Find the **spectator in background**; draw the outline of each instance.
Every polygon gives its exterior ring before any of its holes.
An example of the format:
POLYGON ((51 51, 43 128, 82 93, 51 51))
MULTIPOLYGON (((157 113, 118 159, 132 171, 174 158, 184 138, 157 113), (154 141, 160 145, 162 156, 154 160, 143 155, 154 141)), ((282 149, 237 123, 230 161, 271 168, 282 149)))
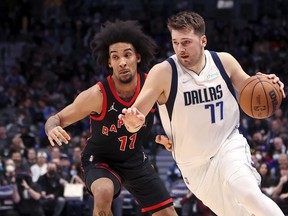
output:
POLYGON ((286 165, 284 165, 280 167, 280 171, 281 175, 277 182, 276 186, 273 189, 272 194, 272 198, 275 200, 282 210, 284 206, 287 206, 288 196, 288 166, 286 165))
POLYGON ((268 132, 269 128, 268 127, 268 123, 267 119, 257 119, 249 118, 248 121, 248 132, 250 135, 251 136, 256 132, 260 132, 264 137, 268 132))
POLYGON ((41 195, 42 201, 41 199, 41 204, 43 207, 46 214, 54 216, 60 216, 65 206, 65 200, 63 196, 64 187, 65 181, 62 180, 58 174, 57 166, 55 163, 49 162, 47 166, 47 173, 39 177, 38 181, 37 181, 41 188, 41 195))
POLYGON ((35 182, 37 182, 40 176, 45 174, 47 171, 47 153, 45 152, 38 152, 37 155, 37 163, 31 166, 30 170, 31 170, 32 181, 35 182))
POLYGON ((26 172, 29 173, 30 171, 30 167, 28 163, 27 162, 26 158, 22 155, 20 151, 15 151, 11 153, 11 159, 15 162, 16 168, 16 172, 18 173, 22 172, 26 172))
POLYGON ((47 102, 43 99, 42 99, 38 101, 38 106, 41 111, 44 118, 46 120, 52 115, 56 113, 57 109, 56 111, 55 107, 52 106, 47 104, 47 102))
MULTIPOLYGON (((80 215, 82 214, 84 205, 89 206, 90 206, 91 210, 92 213, 93 209, 93 198, 89 195, 84 188, 85 188, 85 184, 81 178, 80 175, 81 171, 76 168, 78 167, 74 164, 71 165, 71 166, 69 175, 67 179, 70 184, 81 184, 83 187, 83 200, 66 200, 66 215, 80 215), (92 198, 92 202, 91 199, 91 197, 92 198)), ((115 215, 119 216, 116 214, 115 214, 115 215)), ((122 210, 122 205, 121 208, 122 210)))
POLYGON ((37 153, 35 148, 29 148, 27 151, 27 162, 30 168, 31 168, 31 166, 37 163, 37 153))
POLYGON ((0 184, 3 185, 11 185, 16 183, 16 167, 15 162, 11 159, 7 159, 5 162, 5 164, 4 169, 5 167, 3 174, 2 172, 1 180, 0 184))
POLYGON ((70 170, 71 162, 68 155, 66 154, 62 154, 60 158, 59 167, 58 166, 59 170, 60 174, 61 172, 61 177, 65 179, 66 180, 70 179, 69 178, 69 174, 70 170))
POLYGON ((280 153, 277 160, 275 162, 274 160, 273 166, 274 164, 273 169, 273 173, 272 173, 276 178, 280 178, 281 174, 280 169, 281 167, 288 166, 288 157, 287 153, 280 153))
POLYGON ((267 137, 266 141, 269 148, 271 148, 273 145, 274 138, 281 135, 281 120, 279 119, 272 119, 270 123, 269 121, 269 129, 267 135, 267 137))
POLYGON ((15 206, 15 203, 19 202, 20 198, 19 194, 17 190, 16 179, 15 164, 13 160, 9 159, 8 158, 5 162, 4 170, 0 174, 0 215, 9 216, 22 216, 17 213, 15 206))
POLYGON ((39 186, 37 183, 33 183, 30 174, 26 173, 20 173, 22 174, 18 174, 16 180, 17 190, 19 194, 20 200, 16 204, 16 209, 20 216, 45 216, 45 214, 41 205, 40 201, 41 195, 41 191, 39 186))
POLYGON ((252 166, 257 169, 258 169, 262 160, 262 157, 260 153, 256 150, 256 152, 255 150, 252 154, 251 152, 251 160, 252 166))
POLYGON ((274 137, 274 138, 272 142, 271 151, 270 155, 272 156, 273 160, 277 161, 279 159, 279 155, 282 153, 286 153, 287 152, 287 148, 284 142, 282 137, 281 136, 278 136, 274 137))
POLYGON ((251 139, 249 143, 251 150, 252 151, 262 147, 266 147, 265 143, 265 139, 264 134, 260 131, 255 131, 252 135, 251 139))
POLYGON ((272 174, 270 170, 270 168, 266 162, 261 162, 257 170, 258 170, 259 173, 261 177, 261 180, 260 187, 263 193, 264 193, 268 196, 271 197, 272 195, 273 188, 276 182, 276 179, 272 174))
POLYGON ((22 138, 18 135, 20 134, 16 134, 12 139, 11 143, 8 147, 9 149, 9 153, 10 157, 13 153, 14 152, 19 152, 21 155, 22 156, 26 157, 27 152, 26 152, 27 150, 24 144, 22 138))
POLYGON ((8 147, 8 141, 9 143, 8 139, 7 130, 5 126, 0 126, 0 155, 3 155, 3 152, 4 148, 8 147))
POLYGON ((76 164, 77 167, 80 167, 81 165, 81 154, 82 150, 81 150, 80 146, 74 146, 73 149, 72 156, 72 160, 74 164, 76 164))
POLYGON ((50 161, 53 161, 55 159, 59 161, 60 163, 60 159, 62 154, 61 150, 59 146, 55 146, 51 148, 50 149, 50 161))
POLYGON ((36 142, 36 140, 34 136, 30 131, 30 127, 29 126, 24 124, 25 125, 20 125, 20 137, 22 140, 25 147, 25 148, 29 149, 27 148, 35 148, 36 142))

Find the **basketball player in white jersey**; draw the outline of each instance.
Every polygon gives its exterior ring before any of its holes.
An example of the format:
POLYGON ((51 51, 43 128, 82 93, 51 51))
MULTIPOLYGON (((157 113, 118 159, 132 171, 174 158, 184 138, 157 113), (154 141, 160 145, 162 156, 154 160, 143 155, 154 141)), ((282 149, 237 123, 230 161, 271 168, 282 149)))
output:
MULTIPOLYGON (((172 151, 175 160, 180 169, 187 186, 200 200, 219 216, 244 216, 248 215, 263 216, 280 216, 284 215, 276 203, 262 193, 258 186, 261 177, 251 165, 251 158, 249 146, 246 139, 238 132, 239 116, 239 109, 234 90, 238 91, 241 85, 249 76, 244 71, 236 59, 228 53, 221 52, 217 53, 204 50, 208 40, 205 35, 205 22, 199 14, 192 12, 181 12, 168 19, 168 28, 171 34, 173 47, 175 54, 161 63, 157 64, 151 69, 141 92, 132 107, 123 110, 123 114, 119 115, 129 132, 136 132, 144 122, 145 117, 156 101, 158 102, 161 120, 169 140, 163 136, 158 136, 155 141, 164 145, 167 149, 172 151)), ((268 75, 268 77, 280 85, 284 98, 283 84, 275 74, 268 75)))

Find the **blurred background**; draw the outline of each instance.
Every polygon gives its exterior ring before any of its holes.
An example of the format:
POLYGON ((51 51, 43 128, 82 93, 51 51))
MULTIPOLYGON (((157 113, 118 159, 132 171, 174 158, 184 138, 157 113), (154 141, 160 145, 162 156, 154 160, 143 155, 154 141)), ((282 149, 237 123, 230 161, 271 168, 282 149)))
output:
MULTIPOLYGON (((91 55, 89 43, 105 21, 118 19, 125 20, 137 20, 143 25, 143 30, 153 38, 159 46, 157 57, 154 63, 162 61, 173 53, 169 33, 166 27, 167 18, 178 11, 191 10, 199 13, 205 18, 208 41, 207 49, 212 50, 229 52, 237 59, 248 74, 253 76, 257 71, 276 74, 286 85, 285 90, 287 95, 288 77, 288 0, 282 0, 161 0, 0 0, 0 186, 0 215, 31 215, 25 209, 36 208, 47 216, 52 215, 51 210, 55 207, 48 204, 42 208, 39 200, 25 196, 18 187, 24 210, 15 205, 12 196, 17 186, 16 177, 21 184, 23 178, 28 184, 37 184, 39 177, 54 168, 63 184, 76 182, 81 184, 80 159, 81 151, 89 134, 89 118, 67 127, 72 139, 70 144, 54 148, 50 147, 44 131, 44 124, 48 117, 73 101, 80 92, 101 80, 109 73, 108 69, 98 67, 91 55), (51 167, 50 161, 58 164, 56 168, 51 167)), ((267 195, 276 200, 286 214, 288 214, 288 185, 287 181, 288 169, 287 148, 288 142, 287 99, 284 99, 279 110, 270 118, 263 120, 254 120, 242 113, 240 130, 249 141, 255 167, 259 170, 262 177, 261 187, 267 195), (274 188, 281 183, 282 190, 276 193, 274 188), (281 181, 286 175, 286 181, 281 181)), ((189 193, 181 179, 181 174, 175 165, 170 153, 154 143, 154 136, 162 132, 162 127, 156 118, 150 142, 144 147, 173 197, 179 215, 187 216, 200 215, 214 215, 202 203, 189 193)), ((93 201, 83 187, 83 194, 75 197, 64 196, 64 187, 59 192, 59 205, 63 204, 58 215, 91 215, 93 201), (65 205, 61 199, 66 200, 65 205)), ((142 215, 139 211, 139 207, 128 192, 124 189, 119 198, 113 203, 114 215, 142 215)))

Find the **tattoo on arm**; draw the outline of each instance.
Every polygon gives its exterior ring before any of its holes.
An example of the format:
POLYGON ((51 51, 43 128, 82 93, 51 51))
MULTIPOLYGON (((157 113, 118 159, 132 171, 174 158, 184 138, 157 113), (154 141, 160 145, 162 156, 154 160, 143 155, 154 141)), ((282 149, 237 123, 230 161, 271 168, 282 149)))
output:
POLYGON ((48 136, 48 132, 52 129, 57 126, 61 126, 61 123, 60 118, 58 114, 55 115, 50 117, 45 124, 45 131, 48 136))

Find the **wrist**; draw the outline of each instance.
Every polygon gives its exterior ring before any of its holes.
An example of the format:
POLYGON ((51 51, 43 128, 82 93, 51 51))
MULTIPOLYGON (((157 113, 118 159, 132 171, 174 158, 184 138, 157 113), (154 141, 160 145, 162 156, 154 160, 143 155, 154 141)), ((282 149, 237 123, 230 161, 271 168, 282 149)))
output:
POLYGON ((138 130, 142 127, 142 123, 141 125, 135 126, 129 127, 131 126, 126 126, 127 130, 131 133, 136 133, 134 132, 140 131, 138 130))

